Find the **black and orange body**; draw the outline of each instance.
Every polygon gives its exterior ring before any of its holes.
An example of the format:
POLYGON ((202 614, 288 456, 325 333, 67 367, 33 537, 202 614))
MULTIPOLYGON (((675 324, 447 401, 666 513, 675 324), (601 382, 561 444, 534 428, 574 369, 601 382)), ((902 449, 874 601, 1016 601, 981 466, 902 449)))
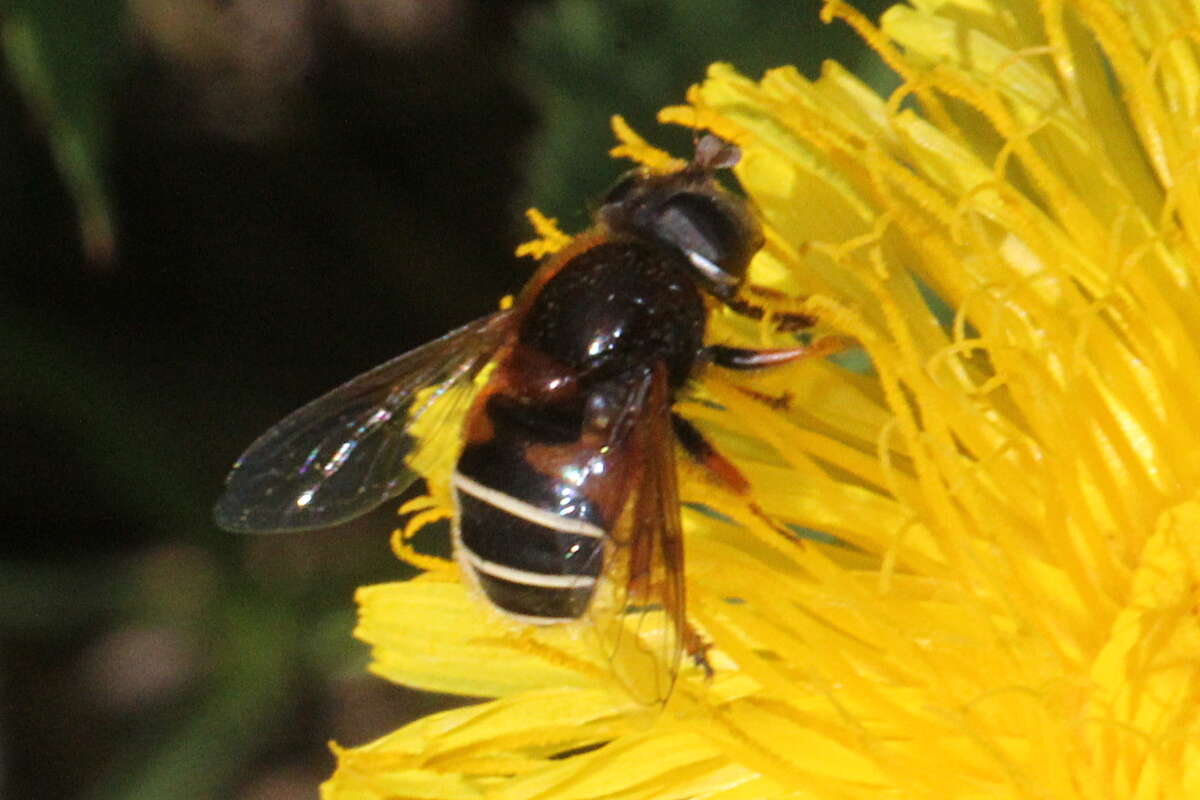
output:
POLYGON ((707 314, 702 294, 678 257, 641 240, 591 236, 588 244, 546 264, 547 280, 519 300, 521 322, 468 416, 465 441, 454 479, 457 509, 455 532, 461 562, 490 600, 500 609, 524 621, 546 624, 579 618, 586 610, 595 585, 604 573, 606 551, 644 454, 629 429, 646 410, 648 383, 661 368, 667 404, 690 377, 702 347, 707 314))
MULTIPOLYGON (((808 348, 757 351, 704 344, 709 310, 720 302, 753 317, 763 311, 740 294, 749 262, 763 238, 743 199, 724 190, 713 178, 715 170, 737 163, 738 150, 708 136, 698 144, 695 161, 667 175, 635 170, 618 183, 599 206, 593 227, 543 263, 513 305, 371 371, 289 416, 252 445, 235 465, 216 512, 218 524, 236 530, 267 531, 327 526, 357 516, 400 492, 416 477, 407 460, 424 442, 410 430, 432 407, 463 420, 453 481, 455 553, 470 580, 496 609, 521 622, 543 625, 589 619, 615 642, 611 653, 633 640, 622 619, 656 609, 669 619, 662 656, 670 675, 683 648, 703 663, 704 645, 686 625, 680 516, 674 461, 678 446, 730 490, 746 495, 749 483, 671 408, 690 380, 710 364, 731 369, 756 369, 805 357, 808 348), (469 393, 477 375, 489 364, 495 365, 482 389, 469 393), (596 597, 603 586, 610 601, 601 613, 596 597)), ((793 313, 780 323, 791 328, 811 321, 793 313)))

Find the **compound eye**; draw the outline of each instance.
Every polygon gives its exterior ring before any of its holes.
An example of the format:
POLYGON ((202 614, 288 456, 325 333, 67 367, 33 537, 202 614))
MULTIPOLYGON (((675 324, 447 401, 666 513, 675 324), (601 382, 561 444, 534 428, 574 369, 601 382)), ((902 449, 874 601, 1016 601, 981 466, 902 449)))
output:
POLYGON ((608 191, 601 202, 605 205, 618 204, 628 198, 641 178, 640 174, 636 171, 625 173, 608 191))
POLYGON ((657 212, 656 233, 661 240, 679 248, 691 263, 714 288, 731 291, 741 282, 753 252, 755 235, 744 219, 719 198, 704 194, 686 192, 675 195, 663 203, 657 212))

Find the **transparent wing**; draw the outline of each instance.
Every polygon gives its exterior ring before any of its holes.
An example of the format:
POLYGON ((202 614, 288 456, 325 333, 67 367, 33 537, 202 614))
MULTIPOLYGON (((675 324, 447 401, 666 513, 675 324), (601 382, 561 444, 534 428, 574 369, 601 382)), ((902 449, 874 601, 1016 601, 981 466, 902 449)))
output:
POLYGON ((660 367, 651 376, 639 408, 631 410, 635 417, 626 443, 638 467, 609 544, 604 582, 589 610, 589 619, 600 637, 619 680, 637 700, 649 704, 666 702, 679 669, 687 629, 682 538, 675 461, 675 438, 670 421, 670 401, 665 369, 660 367))
POLYGON ((296 411, 258 438, 234 465, 214 512, 216 524, 228 530, 251 532, 286 531, 328 527, 361 515, 408 487, 417 477, 407 461, 423 444, 409 430, 425 414, 436 407, 439 418, 460 419, 472 393, 452 390, 464 388, 491 359, 509 331, 513 313, 502 311, 473 322, 363 374, 296 411), (457 406, 448 414, 446 402, 457 406))

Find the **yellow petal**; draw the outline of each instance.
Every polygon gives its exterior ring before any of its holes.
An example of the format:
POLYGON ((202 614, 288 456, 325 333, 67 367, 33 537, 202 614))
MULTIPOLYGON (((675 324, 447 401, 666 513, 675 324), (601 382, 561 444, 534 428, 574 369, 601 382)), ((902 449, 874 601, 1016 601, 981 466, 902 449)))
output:
MULTIPOLYGON (((822 15, 854 26, 903 81, 890 98, 880 98, 835 64, 813 82, 786 66, 753 81, 720 64, 661 120, 712 130, 743 148, 737 177, 764 224, 768 244, 751 265, 750 280, 789 296, 766 301, 769 310, 816 314, 814 337, 850 336, 870 366, 859 373, 831 362, 799 362, 762 375, 709 374, 679 406, 751 480, 750 500, 721 488, 697 467, 681 464, 690 619, 713 644, 714 680, 687 671, 662 714, 646 714, 609 696, 611 715, 584 716, 578 746, 609 744, 559 760, 527 747, 542 730, 537 703, 545 691, 582 692, 604 684, 602 663, 556 661, 471 612, 468 594, 432 577, 384 611, 371 611, 377 670, 404 682, 497 694, 529 718, 470 756, 405 788, 414 795, 471 790, 512 797, 1115 798, 1200 797, 1200 551, 1195 533, 1200 526, 1200 179, 1200 18, 1189 4, 1106 0, 920 0, 888 10, 877 27, 844 2, 829 0, 822 15), (406 649, 442 629, 437 668, 406 649), (509 676, 471 674, 471 662, 482 657, 517 666, 509 676), (451 613, 440 625, 394 621, 414 607, 432 618, 451 613), (588 739, 602 716, 609 733, 588 739)), ((709 338, 738 346, 786 346, 796 341, 757 322, 714 312, 709 338)), ((624 128, 624 152, 648 164, 673 162, 624 128)), ((444 746, 440 732, 414 746, 422 758, 444 746)), ((341 755, 342 775, 359 750, 341 755)))

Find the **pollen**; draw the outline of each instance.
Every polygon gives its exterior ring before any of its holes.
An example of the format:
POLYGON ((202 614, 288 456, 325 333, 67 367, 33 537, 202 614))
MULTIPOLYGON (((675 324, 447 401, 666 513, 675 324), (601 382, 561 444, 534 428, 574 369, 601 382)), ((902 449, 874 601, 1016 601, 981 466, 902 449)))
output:
POLYGON ((517 257, 531 257, 538 259, 561 250, 571 243, 572 237, 559 229, 556 219, 546 217, 538 209, 529 209, 526 213, 527 218, 533 227, 538 238, 522 244, 517 248, 516 253, 517 257))
POLYGON ((627 158, 657 173, 675 172, 686 166, 687 161, 672 156, 664 151, 654 147, 647 142, 630 127, 623 117, 618 115, 611 118, 612 129, 620 144, 610 150, 610 155, 616 158, 627 158))

